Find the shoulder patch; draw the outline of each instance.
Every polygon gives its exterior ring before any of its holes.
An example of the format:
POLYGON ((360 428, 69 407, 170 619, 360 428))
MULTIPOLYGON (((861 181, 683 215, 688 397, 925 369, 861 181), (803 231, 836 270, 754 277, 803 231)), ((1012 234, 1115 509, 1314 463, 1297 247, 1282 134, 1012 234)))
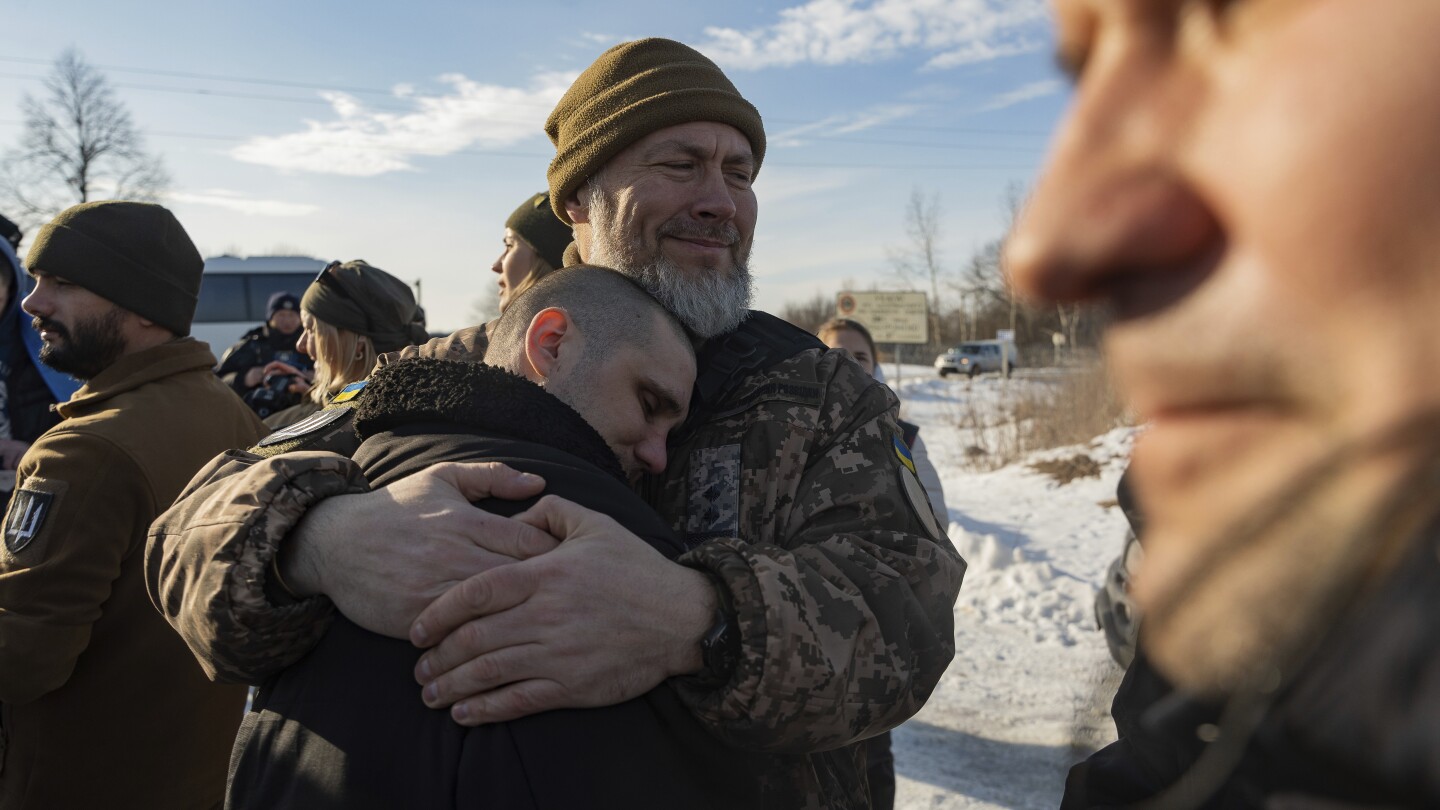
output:
POLYGON ((330 405, 336 405, 356 399, 368 384, 368 380, 362 380, 345 386, 331 401, 330 405))
POLYGON ((55 493, 27 488, 22 488, 15 491, 12 496, 4 527, 5 546, 11 554, 18 554, 31 544, 42 532, 55 501, 55 493))
POLYGON ((912 453, 908 445, 898 437, 892 439, 895 454, 903 466, 910 472, 912 476, 917 474, 916 468, 913 459, 912 453))
POLYGON ((348 404, 342 407, 328 407, 294 424, 270 434, 259 442, 256 447, 265 448, 300 439, 323 429, 347 415, 353 408, 354 404, 348 404))
POLYGON ((945 539, 946 535, 939 525, 927 495, 912 466, 903 464, 897 471, 906 500, 932 539, 938 541, 945 539))

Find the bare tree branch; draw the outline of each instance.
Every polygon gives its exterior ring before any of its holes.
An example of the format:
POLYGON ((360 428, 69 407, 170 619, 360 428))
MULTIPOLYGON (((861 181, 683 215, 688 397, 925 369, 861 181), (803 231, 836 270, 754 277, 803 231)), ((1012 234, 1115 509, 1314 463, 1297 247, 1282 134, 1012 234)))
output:
POLYGON ((72 48, 59 56, 44 83, 46 93, 41 99, 26 94, 21 104, 25 127, 18 148, 7 151, 0 163, 0 204, 10 209, 26 227, 35 227, 72 204, 99 199, 134 199, 152 201, 160 198, 168 187, 170 179, 159 156, 147 153, 142 136, 124 106, 117 100, 104 76, 72 48))

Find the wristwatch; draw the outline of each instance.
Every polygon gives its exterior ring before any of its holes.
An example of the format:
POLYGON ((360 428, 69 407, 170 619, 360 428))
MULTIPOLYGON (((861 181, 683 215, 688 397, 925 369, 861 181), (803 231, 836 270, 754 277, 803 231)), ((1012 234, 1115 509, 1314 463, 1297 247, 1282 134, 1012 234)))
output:
POLYGON ((717 605, 715 613, 714 623, 700 641, 705 680, 717 686, 727 683, 737 667, 740 655, 740 634, 734 615, 717 605))

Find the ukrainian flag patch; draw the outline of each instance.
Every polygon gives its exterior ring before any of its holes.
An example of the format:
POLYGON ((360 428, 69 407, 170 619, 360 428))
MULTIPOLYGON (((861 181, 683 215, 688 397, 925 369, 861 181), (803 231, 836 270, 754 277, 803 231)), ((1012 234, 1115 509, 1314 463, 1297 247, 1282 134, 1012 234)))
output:
POLYGON ((356 398, 360 393, 368 384, 368 380, 363 380, 346 386, 332 399, 330 404, 337 404, 346 402, 356 398))
POLYGON ((898 459, 912 474, 917 474, 910 449, 905 444, 898 436, 892 439, 895 452, 898 459))

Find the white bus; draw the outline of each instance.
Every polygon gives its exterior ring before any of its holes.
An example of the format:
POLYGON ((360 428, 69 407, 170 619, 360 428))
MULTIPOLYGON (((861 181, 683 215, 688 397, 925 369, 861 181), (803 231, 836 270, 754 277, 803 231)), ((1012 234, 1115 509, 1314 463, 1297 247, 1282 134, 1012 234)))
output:
POLYGON ((274 292, 287 291, 299 298, 327 262, 305 256, 260 256, 241 258, 226 255, 206 259, 196 311, 191 330, 193 337, 208 343, 217 359, 249 330, 266 322, 268 300, 274 292))

